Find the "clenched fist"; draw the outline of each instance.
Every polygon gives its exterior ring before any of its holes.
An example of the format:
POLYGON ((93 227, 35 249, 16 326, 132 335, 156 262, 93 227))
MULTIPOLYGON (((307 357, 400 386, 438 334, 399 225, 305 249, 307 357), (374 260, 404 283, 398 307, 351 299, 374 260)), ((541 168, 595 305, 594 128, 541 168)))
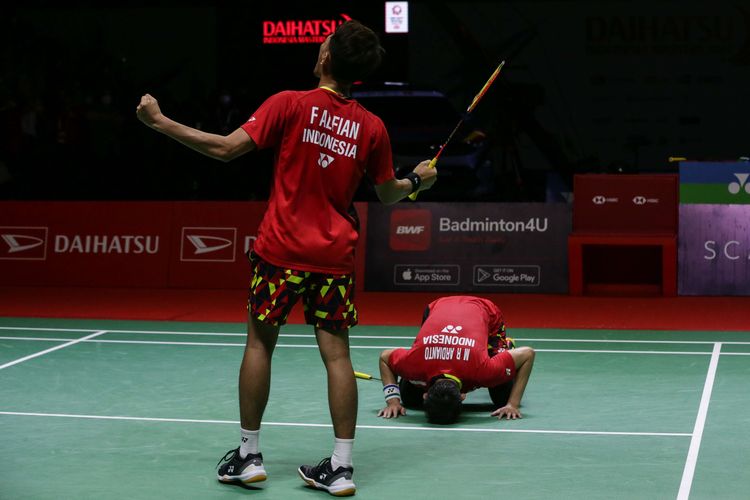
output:
POLYGON ((140 102, 136 109, 136 113, 139 120, 148 126, 153 128, 161 116, 163 116, 159 107, 157 100, 149 94, 145 94, 141 98, 140 102))

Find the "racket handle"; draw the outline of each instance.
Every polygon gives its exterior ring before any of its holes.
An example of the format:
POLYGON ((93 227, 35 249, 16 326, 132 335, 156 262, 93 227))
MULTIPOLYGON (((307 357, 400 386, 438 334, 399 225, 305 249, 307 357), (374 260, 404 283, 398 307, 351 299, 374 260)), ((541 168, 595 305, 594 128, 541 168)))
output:
MULTIPOLYGON (((438 157, 436 156, 430 161, 429 166, 431 168, 435 168, 437 163, 438 157)), ((408 196, 410 200, 414 201, 417 198, 418 192, 419 191, 412 193, 408 196)))
POLYGON ((370 380, 373 378, 372 375, 366 374, 368 373, 359 372, 355 371, 354 374, 356 378, 367 379, 365 380, 370 380))

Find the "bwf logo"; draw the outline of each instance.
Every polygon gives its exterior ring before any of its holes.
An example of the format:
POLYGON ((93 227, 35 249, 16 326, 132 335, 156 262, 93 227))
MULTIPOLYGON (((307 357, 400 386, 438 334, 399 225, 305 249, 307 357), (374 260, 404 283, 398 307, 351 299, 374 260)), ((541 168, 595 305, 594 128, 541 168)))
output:
POLYGON ((46 256, 48 227, 26 227, 6 226, 0 228, 0 260, 45 260, 46 256))
POLYGON ((390 237, 389 241, 391 250, 398 251, 424 251, 430 249, 431 239, 431 211, 424 209, 407 209, 405 210, 394 210, 391 212, 390 225, 390 237))
POLYGON ((235 258, 236 235, 237 229, 233 228, 199 227, 182 227, 181 252, 180 261, 221 262, 234 262, 235 258))

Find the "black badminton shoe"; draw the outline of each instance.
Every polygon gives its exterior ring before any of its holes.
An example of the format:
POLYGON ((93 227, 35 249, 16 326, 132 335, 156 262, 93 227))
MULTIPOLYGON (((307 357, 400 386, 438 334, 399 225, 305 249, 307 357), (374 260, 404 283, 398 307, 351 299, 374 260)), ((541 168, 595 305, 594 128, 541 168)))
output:
POLYGON ((349 496, 354 495, 356 491, 356 487, 352 479, 353 471, 353 467, 339 467, 333 471, 330 457, 324 459, 316 466, 303 465, 299 467, 298 472, 301 477, 308 485, 317 489, 324 490, 335 496, 349 496))
POLYGON ((217 477, 220 482, 227 483, 237 483, 239 482, 248 484, 267 480, 267 475, 263 465, 263 459, 262 454, 248 454, 244 459, 240 457, 239 447, 226 453, 224 457, 217 463, 218 471, 217 477))

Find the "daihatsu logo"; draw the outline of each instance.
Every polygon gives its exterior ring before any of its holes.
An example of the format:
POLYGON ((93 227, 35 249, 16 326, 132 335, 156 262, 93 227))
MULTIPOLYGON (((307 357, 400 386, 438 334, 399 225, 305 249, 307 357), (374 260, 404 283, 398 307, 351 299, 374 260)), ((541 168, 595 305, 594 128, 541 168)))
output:
POLYGON ((182 237, 180 261, 187 261, 230 262, 235 262, 235 249, 237 238, 237 229, 232 227, 182 227, 182 237))
POLYGON ((19 252, 37 247, 43 244, 44 240, 33 236, 14 234, 2 234, 1 237, 7 243, 8 247, 7 253, 10 254, 19 252))
POLYGON ((0 226, 0 260, 46 260, 46 253, 48 231, 48 227, 36 227, 0 226))
POLYGON ((187 239, 194 245, 196 255, 208 253, 217 251, 227 247, 233 242, 225 238, 201 235, 186 235, 187 239))

